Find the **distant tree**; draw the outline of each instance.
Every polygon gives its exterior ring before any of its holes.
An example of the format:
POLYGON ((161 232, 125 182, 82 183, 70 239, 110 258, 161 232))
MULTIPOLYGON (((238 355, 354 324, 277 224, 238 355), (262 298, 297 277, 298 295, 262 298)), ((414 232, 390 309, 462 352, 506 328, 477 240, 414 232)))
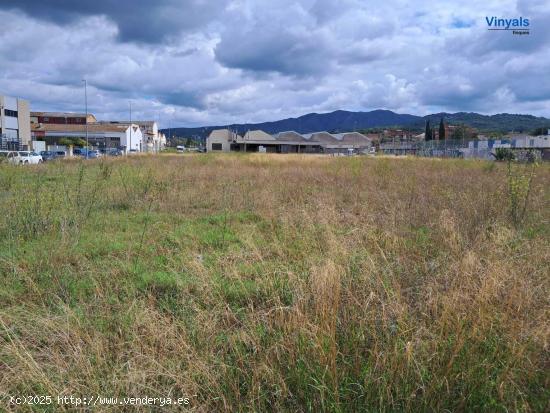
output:
POLYGON ((74 145, 74 141, 68 138, 62 138, 58 140, 58 143, 59 145, 68 146, 74 145))
POLYGON ((441 118, 439 126, 439 139, 442 140, 446 139, 445 132, 445 128, 443 118, 441 118))
POLYGON ((430 120, 426 121, 425 134, 425 140, 427 141, 432 140, 432 131, 430 127, 430 120))
POLYGON ((454 129, 451 134, 450 139, 460 140, 464 139, 466 140, 473 139, 477 138, 477 132, 475 129, 469 128, 465 125, 463 124, 459 124, 461 125, 457 125, 454 129))
POLYGON ((502 137, 504 134, 503 132, 499 131, 493 131, 488 134, 489 138, 493 139, 497 139, 502 137))
POLYGON ((549 129, 550 131, 550 125, 546 127, 541 127, 537 128, 530 132, 530 135, 534 136, 543 135, 547 135, 548 131, 549 129))
POLYGON ((181 145, 186 145, 186 139, 181 137, 172 137, 172 138, 169 142, 169 146, 174 147, 181 145))
POLYGON ((77 146, 82 147, 86 146, 86 142, 84 139, 78 138, 62 138, 58 140, 58 144, 60 145, 67 146, 77 146))

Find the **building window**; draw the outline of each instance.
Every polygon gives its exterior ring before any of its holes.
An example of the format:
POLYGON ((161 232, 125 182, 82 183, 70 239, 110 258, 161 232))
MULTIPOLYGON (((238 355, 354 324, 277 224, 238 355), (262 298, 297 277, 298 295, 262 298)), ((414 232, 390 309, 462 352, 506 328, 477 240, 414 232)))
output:
POLYGON ((222 149, 222 144, 220 143, 212 143, 212 150, 215 151, 221 151, 222 149))
POLYGON ((4 108, 4 112, 5 116, 12 117, 16 117, 18 116, 18 112, 13 110, 5 109, 4 108))

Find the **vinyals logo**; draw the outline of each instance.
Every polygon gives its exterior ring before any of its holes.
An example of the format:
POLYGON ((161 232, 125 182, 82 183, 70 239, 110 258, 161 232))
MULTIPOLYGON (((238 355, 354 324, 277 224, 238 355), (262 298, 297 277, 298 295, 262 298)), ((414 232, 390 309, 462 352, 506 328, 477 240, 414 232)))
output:
POLYGON ((526 35, 530 34, 530 22, 528 18, 518 17, 520 18, 499 18, 495 16, 491 17, 485 17, 488 26, 488 30, 493 31, 511 31, 515 35, 526 35))

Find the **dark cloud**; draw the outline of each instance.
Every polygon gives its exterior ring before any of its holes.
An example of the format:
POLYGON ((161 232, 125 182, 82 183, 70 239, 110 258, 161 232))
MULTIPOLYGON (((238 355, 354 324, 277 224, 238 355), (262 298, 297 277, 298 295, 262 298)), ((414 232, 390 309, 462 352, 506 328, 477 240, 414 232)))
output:
POLYGON ((11 10, 19 10, 35 18, 62 24, 67 24, 86 16, 103 15, 114 21, 118 27, 120 40, 148 43, 158 43, 173 35, 200 27, 206 24, 222 12, 228 0, 216 0, 216 8, 207 1, 201 0, 134 0, 130 1, 116 0, 47 0, 0 0, 0 9, 11 10))
POLYGON ((171 93, 166 93, 159 97, 163 103, 171 105, 197 109, 201 110, 205 108, 204 97, 197 91, 182 90, 184 91, 175 91, 171 93))
POLYGON ((293 32, 287 28, 281 27, 265 27, 251 30, 239 31, 225 35, 215 49, 216 57, 220 63, 228 67, 242 69, 255 72, 277 72, 288 75, 306 76, 324 73, 330 70, 333 63, 327 53, 327 49, 322 37, 308 32, 293 32))
POLYGON ((34 110, 80 110, 83 105, 82 79, 87 78, 90 108, 102 119, 127 117, 129 98, 136 116, 189 125, 219 124, 263 121, 337 109, 367 110, 381 107, 405 113, 421 114, 440 111, 525 112, 546 116, 550 113, 550 78, 547 74, 550 63, 550 32, 544 25, 550 18, 550 3, 546 0, 509 0, 504 8, 501 0, 487 0, 481 12, 477 0, 464 0, 459 7, 452 0, 430 1, 387 0, 374 5, 362 0, 96 0, 0 0, 0 93, 28 98, 34 110), (529 37, 487 32, 485 15, 509 17, 517 14, 530 18, 532 31, 529 37))

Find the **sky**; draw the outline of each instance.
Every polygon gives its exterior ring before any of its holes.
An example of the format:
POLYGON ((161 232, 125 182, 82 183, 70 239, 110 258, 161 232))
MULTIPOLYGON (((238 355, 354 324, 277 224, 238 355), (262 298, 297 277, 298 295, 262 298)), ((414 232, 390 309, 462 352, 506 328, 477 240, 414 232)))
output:
POLYGON ((133 119, 158 120, 162 126, 197 126, 269 121, 316 112, 321 113, 340 109, 358 111, 385 109, 418 115, 440 112, 521 113, 550 117, 550 0, 462 0, 458 1, 392 0, 377 1, 353 0, 94 0, 0 0, 0 94, 30 99, 32 111, 84 111, 84 91, 82 79, 87 79, 89 111, 102 120, 128 119, 131 101, 133 119), (518 36, 509 31, 489 31, 485 16, 503 18, 529 18, 530 35, 518 36))

